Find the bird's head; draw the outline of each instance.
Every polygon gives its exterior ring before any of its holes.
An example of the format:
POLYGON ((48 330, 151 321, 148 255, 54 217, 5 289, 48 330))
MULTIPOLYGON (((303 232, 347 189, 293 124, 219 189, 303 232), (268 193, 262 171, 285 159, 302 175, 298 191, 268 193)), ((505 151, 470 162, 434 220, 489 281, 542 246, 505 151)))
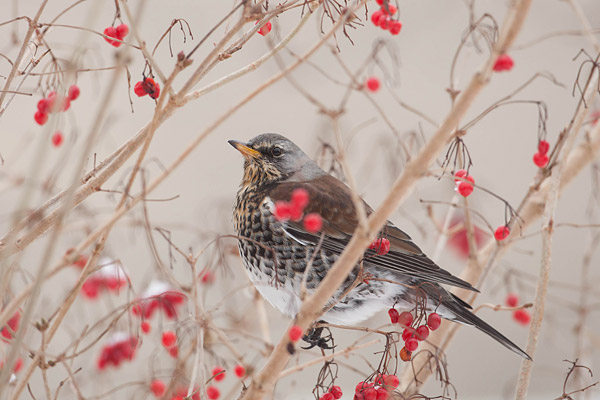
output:
POLYGON ((300 148, 287 138, 277 134, 262 134, 245 143, 235 140, 227 141, 245 157, 243 186, 259 186, 284 181, 306 181, 326 174, 300 148))

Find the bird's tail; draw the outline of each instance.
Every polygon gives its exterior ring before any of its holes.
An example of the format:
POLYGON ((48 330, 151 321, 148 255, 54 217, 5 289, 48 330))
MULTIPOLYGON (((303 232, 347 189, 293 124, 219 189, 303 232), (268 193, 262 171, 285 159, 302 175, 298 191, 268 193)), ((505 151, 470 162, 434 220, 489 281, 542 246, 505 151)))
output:
POLYGON ((443 304, 455 315, 454 320, 458 322, 473 326, 485 333, 512 351, 524 358, 531 360, 533 359, 523 350, 487 323, 474 314, 457 301, 450 304, 443 304))

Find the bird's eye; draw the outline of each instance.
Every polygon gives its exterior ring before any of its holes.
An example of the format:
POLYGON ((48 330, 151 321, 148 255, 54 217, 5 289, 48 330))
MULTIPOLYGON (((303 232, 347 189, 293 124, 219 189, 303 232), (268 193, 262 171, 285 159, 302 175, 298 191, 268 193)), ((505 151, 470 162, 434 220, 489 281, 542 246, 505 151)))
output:
POLYGON ((278 157, 282 155, 283 153, 283 149, 279 147, 274 147, 271 152, 274 157, 278 157))

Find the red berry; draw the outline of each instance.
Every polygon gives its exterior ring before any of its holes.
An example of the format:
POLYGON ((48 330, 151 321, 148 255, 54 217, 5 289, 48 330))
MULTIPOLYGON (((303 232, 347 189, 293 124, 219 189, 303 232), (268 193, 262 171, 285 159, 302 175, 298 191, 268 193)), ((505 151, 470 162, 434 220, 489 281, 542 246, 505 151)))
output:
POLYGON ((406 340, 405 345, 405 346, 407 350, 412 352, 416 350, 418 346, 418 342, 416 338, 410 338, 406 340))
POLYGON ((334 385, 329 389, 329 393, 331 393, 336 400, 341 398, 343 394, 341 387, 339 386, 334 385))
POLYGON ((376 2, 378 5, 382 5, 383 4, 383 0, 376 0, 376 2))
POLYGON ((399 313, 396 309, 392 308, 391 307, 388 311, 389 316, 392 324, 394 324, 398 323, 400 314, 399 313))
POLYGON ((461 170, 456 171, 454 175, 455 177, 455 183, 461 182, 463 177, 464 178, 466 179, 467 173, 467 171, 463 169, 459 169, 461 170))
POLYGON ((72 85, 69 87, 68 94, 68 98, 71 100, 75 100, 79 97, 80 93, 80 88, 76 85, 72 85))
POLYGON ((364 400, 377 400, 377 393, 376 389, 372 388, 369 388, 365 390, 362 392, 364 400))
POLYGON ((409 351, 405 348, 407 347, 403 347, 400 352, 399 355, 402 361, 407 362, 411 360, 412 352, 409 351))
POLYGON ((144 90, 151 98, 156 99, 159 97, 160 93, 160 88, 159 84, 155 82, 152 78, 148 77, 147 76, 142 83, 142 87, 144 90))
POLYGON ((374 384, 375 383, 369 382, 359 382, 355 388, 355 392, 358 393, 363 391, 369 388, 373 388, 374 384))
POLYGON ((402 333, 402 340, 406 342, 409 339, 415 335, 416 331, 415 329, 411 327, 408 327, 404 329, 402 333))
POLYGON ((215 279, 215 275, 209 270, 205 270, 207 271, 201 273, 201 282, 204 284, 209 284, 213 283, 215 279))
POLYGON ((246 372, 246 370, 244 366, 237 364, 234 368, 234 372, 237 377, 241 378, 245 376, 246 372))
POLYGON ((387 400, 389 396, 389 395, 388 391, 384 388, 379 388, 375 390, 377 395, 376 398, 376 400, 387 400))
POLYGON ((39 125, 43 125, 47 122, 48 118, 48 114, 47 113, 43 113, 38 110, 39 111, 36 111, 34 115, 34 119, 39 125))
MULTIPOLYGON (((267 35, 272 29, 272 25, 270 21, 269 21, 263 25, 258 31, 259 34, 263 36, 267 35)), ((258 21, 257 22, 258 24, 258 21)))
POLYGON ((58 131, 54 133, 51 139, 52 143, 54 147, 58 147, 62 144, 63 140, 63 136, 61 132, 59 131, 58 131))
POLYGON ((308 191, 302 188, 298 188, 293 191, 291 198, 291 203, 295 206, 301 208, 302 212, 307 205, 308 205, 309 201, 309 195, 308 191))
POLYGON ((427 326, 425 325, 421 325, 416 330, 416 334, 415 336, 419 342, 420 341, 426 340, 429 335, 429 330, 427 326))
POLYGON ((37 104, 37 108, 40 113, 45 114, 49 113, 50 109, 48 100, 44 98, 43 98, 39 100, 37 104))
POLYGON ((141 97, 147 95, 147 93, 144 89, 142 85, 142 81, 140 81, 136 83, 134 87, 134 93, 139 97, 141 97))
POLYGON ((471 183, 463 181, 463 182, 458 183, 457 189, 458 193, 464 197, 468 197, 473 191, 473 187, 471 183))
POLYGON ((144 320, 141 324, 141 331, 146 334, 150 333, 151 329, 151 325, 149 322, 145 321, 144 320))
POLYGON ((549 142, 548 142, 544 140, 540 140, 538 144, 538 152, 541 154, 547 154, 549 150, 550 146, 549 142))
POLYGON ((328 393, 330 392, 326 393, 325 393, 319 397, 319 400, 334 400, 335 398, 332 393, 328 393))
POLYGON ((385 17, 384 12, 381 10, 379 10, 372 13, 371 18, 372 23, 376 26, 380 26, 380 19, 381 17, 385 17))
POLYGON ((501 226, 497 228, 494 233, 494 238, 495 236, 496 240, 501 241, 505 239, 505 238, 509 236, 510 232, 509 228, 506 226, 501 226))
POLYGON ((277 201, 275 204, 275 208, 274 213, 275 217, 279 220, 283 220, 290 219, 291 215, 291 207, 289 203, 285 201, 277 201))
POLYGON ((373 241, 369 247, 369 249, 375 250, 378 255, 384 255, 388 253, 390 249, 390 243, 388 239, 386 238, 380 238, 373 241))
POLYGON ((531 317, 528 311, 523 309, 517 309, 519 310, 515 310, 513 314, 513 318, 519 323, 523 325, 528 325, 531 319, 531 317))
MULTIPOLYGON (((21 369, 23 365, 23 361, 21 358, 17 358, 13 367, 13 373, 18 373, 21 369)), ((1 370, 1 365, 0 368, 1 370)))
POLYGON ((79 268, 84 268, 87 263, 88 259, 87 257, 83 255, 79 255, 78 259, 72 264, 76 266, 79 268))
POLYGON ((386 375, 388 376, 384 376, 384 384, 388 387, 395 389, 399 386, 399 378, 395 375, 386 375))
POLYGON ((128 25, 124 24, 120 24, 120 25, 116 27, 116 38, 119 38, 117 39, 122 40, 128 35, 129 31, 128 25))
POLYGON ((66 111, 70 108, 71 102, 70 104, 71 100, 68 98, 63 98, 62 101, 63 101, 62 106, 62 110, 60 111, 66 111))
POLYGON ((399 317, 398 323, 406 327, 410 327, 411 326, 414 319, 412 313, 408 312, 404 311, 406 312, 402 312, 399 317))
POLYGON ((441 317, 436 312, 432 313, 428 316, 427 324, 429 328, 433 331, 437 330, 441 324, 441 317))
POLYGON ((389 25, 389 30, 392 35, 396 35, 400 33, 402 27, 402 23, 400 21, 396 20, 392 20, 389 25))
POLYGON ((299 340, 302 336, 303 332, 302 328, 296 325, 295 325, 291 327, 289 331, 289 339, 293 342, 295 342, 299 340))
POLYGON ((497 58, 496 62, 493 67, 493 70, 497 72, 506 71, 508 71, 512 69, 514 65, 514 62, 510 56, 506 54, 502 54, 497 58))
POLYGON ((308 213, 304 218, 304 227, 308 232, 313 233, 319 232, 322 228, 323 222, 321 216, 317 213, 308 213))
POLYGON ((172 347, 175 343, 177 338, 175 333, 172 331, 164 331, 162 335, 162 343, 164 347, 168 348, 172 347))
POLYGON ((166 386, 165 383, 160 380, 156 379, 151 382, 150 389, 153 393, 155 397, 162 397, 166 390, 166 386))
POLYGON ((220 393, 219 389, 214 386, 209 386, 206 388, 206 392, 208 399, 215 400, 219 398, 220 397, 220 393))
POLYGON ((505 301, 506 305, 510 307, 515 307, 518 305, 519 301, 519 297, 517 294, 513 293, 509 293, 505 301))
POLYGON ((533 158, 534 164, 540 168, 544 168, 548 163, 549 162, 549 158, 547 154, 543 154, 539 152, 535 154, 534 154, 533 158))
POLYGON ((366 86, 368 90, 372 92, 376 92, 378 91, 380 87, 380 83, 378 78, 374 77, 371 77, 366 80, 366 86))
POLYGON ((390 16, 396 14, 397 10, 397 7, 392 4, 389 4, 388 2, 388 10, 384 5, 381 9, 382 12, 390 16), (389 13, 388 11, 389 9, 389 13))
POLYGON ((176 345, 174 345, 168 349, 168 351, 171 357, 176 358, 178 357, 178 346, 176 345))
POLYGON ((223 381, 221 380, 225 379, 225 370, 221 367, 218 366, 213 369, 212 374, 214 376, 214 380, 217 381, 223 381))
MULTIPOLYGON (((107 36, 113 38, 117 39, 117 33, 116 28, 115 28, 111 26, 106 28, 103 33, 107 36)), ((105 37, 104 39, 110 44, 115 47, 120 47, 122 43, 119 42, 105 37)))
POLYGON ((390 29, 391 24, 391 20, 390 17, 384 14, 380 19, 379 24, 380 28, 384 30, 386 30, 390 29))

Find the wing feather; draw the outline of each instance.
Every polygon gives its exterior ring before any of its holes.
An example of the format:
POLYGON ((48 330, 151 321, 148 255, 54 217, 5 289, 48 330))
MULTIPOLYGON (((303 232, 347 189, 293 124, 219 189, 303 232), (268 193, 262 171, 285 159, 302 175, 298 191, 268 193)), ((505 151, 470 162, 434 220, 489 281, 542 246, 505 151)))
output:
MULTIPOLYGON (((349 188, 340 181, 328 175, 307 182, 283 182, 269 190, 268 196, 274 201, 289 201, 294 190, 298 188, 304 188, 309 194, 310 201, 304 213, 317 212, 323 217, 323 227, 322 231, 325 235, 321 245, 323 249, 334 253, 341 254, 351 238, 358 224, 355 208, 352 201, 349 188)), ((387 238, 390 242, 390 251, 384 255, 376 255, 375 251, 367 249, 364 256, 369 263, 395 272, 399 274, 425 281, 451 285, 474 291, 478 291, 471 284, 455 276, 441 268, 425 255, 407 234, 388 221, 379 236, 387 238)), ((288 221, 285 228, 288 233, 297 239, 317 245, 321 234, 314 234, 305 230, 301 222, 288 221)), ((373 210, 365 203, 365 211, 370 214, 373 210)))

